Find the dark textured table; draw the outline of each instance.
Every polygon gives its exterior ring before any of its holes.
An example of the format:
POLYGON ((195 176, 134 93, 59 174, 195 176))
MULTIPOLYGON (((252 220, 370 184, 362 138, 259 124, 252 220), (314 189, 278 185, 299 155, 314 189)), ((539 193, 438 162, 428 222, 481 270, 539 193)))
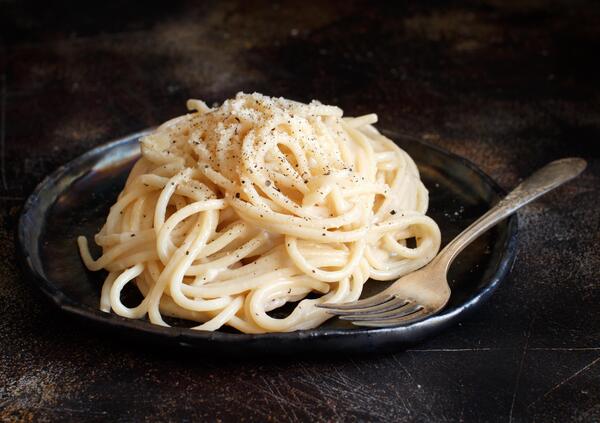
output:
POLYGON ((59 2, 43 6, 15 1, 0 2, 0 419, 8 421, 244 421, 536 421, 541 422, 600 421, 600 208, 600 4, 593 1, 487 1, 482 2, 370 3, 366 2, 236 3, 149 2, 135 6, 59 2), (155 124, 182 113, 188 96, 219 102, 243 89, 307 101, 314 98, 341 106, 348 115, 378 112, 381 126, 399 128, 472 160, 508 189, 536 168, 558 157, 578 155, 589 160, 589 169, 580 177, 520 212, 519 254, 512 273, 489 303, 468 321, 415 348, 390 355, 233 359, 204 356, 200 353, 139 346, 96 330, 59 313, 21 274, 14 242, 16 221, 25 198, 44 175, 68 160, 105 141, 155 124))

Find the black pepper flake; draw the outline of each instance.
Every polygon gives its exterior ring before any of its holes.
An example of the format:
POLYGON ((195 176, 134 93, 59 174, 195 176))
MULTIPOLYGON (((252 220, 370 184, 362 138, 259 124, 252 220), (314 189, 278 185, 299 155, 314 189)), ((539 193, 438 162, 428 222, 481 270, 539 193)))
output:
POLYGON ((390 213, 391 215, 395 215, 396 213, 396 211, 395 210, 391 210, 390 213))
POLYGON ((133 232, 131 235, 131 237, 135 237, 136 236, 133 232))
POLYGON ((240 192, 236 193, 235 197, 239 199, 240 197, 240 193, 238 193, 240 192))
POLYGON ((270 186, 271 185, 271 181, 269 180, 268 179, 265 183, 266 186, 270 186))
POLYGON ((188 255, 189 255, 189 251, 186 251, 185 254, 188 255))
POLYGON ((322 233, 322 236, 326 236, 326 233, 322 233))

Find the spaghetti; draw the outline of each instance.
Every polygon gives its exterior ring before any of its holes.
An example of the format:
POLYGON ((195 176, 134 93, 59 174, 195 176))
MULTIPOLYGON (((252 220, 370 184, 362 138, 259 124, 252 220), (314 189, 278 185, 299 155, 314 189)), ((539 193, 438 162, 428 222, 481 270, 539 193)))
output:
POLYGON ((141 154, 95 240, 104 253, 96 260, 92 259, 85 236, 77 238, 81 256, 88 269, 109 271, 101 292, 100 309, 133 319, 147 317, 154 324, 167 326, 164 315, 199 322, 193 329, 213 331, 227 325, 245 333, 284 332, 316 327, 332 316, 314 305, 321 303, 340 303, 358 299, 367 280, 392 280, 426 265, 436 254, 440 244, 440 232, 435 222, 425 215, 429 197, 411 157, 371 126, 378 120, 374 113, 356 118, 344 117, 341 109, 314 101, 307 104, 255 94, 241 94, 212 109, 199 100, 188 100, 189 114, 170 120, 141 140, 141 154), (121 298, 125 286, 134 281, 144 298, 136 307, 126 307, 121 298), (287 303, 297 303, 290 314, 281 319, 268 314, 287 303))

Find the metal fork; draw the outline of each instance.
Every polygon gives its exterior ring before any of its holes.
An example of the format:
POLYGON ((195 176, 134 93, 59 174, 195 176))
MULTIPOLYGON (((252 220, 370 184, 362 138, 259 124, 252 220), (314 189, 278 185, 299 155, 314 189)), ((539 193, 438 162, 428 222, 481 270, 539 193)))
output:
POLYGON ((447 303, 450 297, 451 291, 447 281, 447 272, 452 262, 463 249, 483 233, 533 200, 579 175, 586 168, 586 161, 579 158, 566 158, 549 163, 525 180, 503 199, 449 243, 428 265, 412 273, 402 277, 389 287, 377 295, 357 301, 339 304, 325 304, 317 305, 332 314, 338 315, 340 319, 352 321, 355 325, 375 327, 386 327, 411 324, 439 312, 447 303))

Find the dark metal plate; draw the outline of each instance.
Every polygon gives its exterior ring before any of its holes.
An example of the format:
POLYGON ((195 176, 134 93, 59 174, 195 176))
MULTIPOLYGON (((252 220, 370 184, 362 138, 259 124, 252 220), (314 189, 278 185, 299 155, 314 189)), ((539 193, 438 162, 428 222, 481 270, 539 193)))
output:
MULTIPOLYGON (((449 304, 441 313, 418 323, 403 327, 375 329, 358 328, 337 319, 332 319, 317 329, 285 333, 250 335, 222 331, 202 332, 178 327, 166 328, 153 325, 144 320, 130 320, 98 310, 100 289, 104 274, 88 272, 79 258, 75 237, 82 234, 91 237, 102 225, 109 209, 122 187, 129 170, 139 154, 137 139, 146 132, 139 132, 96 148, 58 169, 39 184, 27 201, 19 222, 18 235, 24 266, 28 275, 61 309, 119 333, 128 339, 135 338, 172 345, 189 346, 208 352, 237 355, 260 354, 292 354, 322 351, 365 352, 398 349, 420 341, 456 323, 487 300, 510 270, 516 251, 517 220, 515 215, 491 230, 466 249, 453 264, 448 280, 453 288, 449 304)), ((415 139, 389 132, 385 132, 414 158, 419 167, 422 178, 430 193, 430 209, 428 213, 440 226, 444 245, 489 208, 503 192, 488 176, 468 161, 415 139)), ((384 288, 388 284, 367 283, 363 298, 384 288)))

